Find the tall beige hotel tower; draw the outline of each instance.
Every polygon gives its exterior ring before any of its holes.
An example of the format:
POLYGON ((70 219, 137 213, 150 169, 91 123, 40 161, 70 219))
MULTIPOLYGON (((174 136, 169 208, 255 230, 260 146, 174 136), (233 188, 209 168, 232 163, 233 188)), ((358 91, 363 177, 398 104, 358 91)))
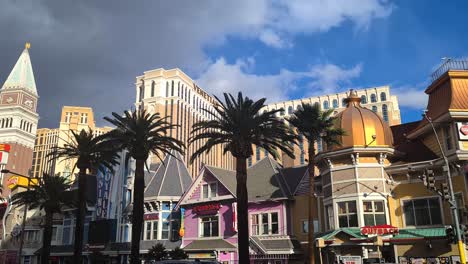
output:
MULTIPOLYGON (((170 135, 184 142, 187 146, 184 160, 193 178, 203 163, 227 169, 234 169, 234 158, 229 155, 223 155, 221 146, 189 165, 189 158, 202 143, 188 146, 188 141, 193 123, 210 117, 201 109, 205 108, 211 108, 216 100, 201 88, 188 76, 178 68, 167 70, 161 68, 153 70, 147 71, 142 75, 136 77, 136 99, 135 106, 139 108, 142 104, 150 113, 159 112, 162 117, 169 116, 168 122, 180 126, 171 131, 170 135)), ((391 95, 390 86, 383 86, 356 90, 364 106, 381 115, 384 121, 392 125, 401 124, 400 112, 396 95, 391 95)), ((283 109, 278 114, 279 119, 290 116, 302 103, 319 104, 322 109, 334 109, 335 115, 347 107, 343 100, 349 96, 346 92, 338 93, 273 103, 266 106, 264 110, 283 109)), ((280 162, 286 167, 299 166, 305 164, 307 157, 307 147, 306 142, 301 142, 295 148, 295 160, 282 156, 280 162)), ((265 150, 253 148, 253 155, 248 162, 249 166, 265 157, 265 150)), ((316 147, 319 152, 322 148, 320 139, 316 147)), ((159 162, 157 159, 151 162, 159 162)))

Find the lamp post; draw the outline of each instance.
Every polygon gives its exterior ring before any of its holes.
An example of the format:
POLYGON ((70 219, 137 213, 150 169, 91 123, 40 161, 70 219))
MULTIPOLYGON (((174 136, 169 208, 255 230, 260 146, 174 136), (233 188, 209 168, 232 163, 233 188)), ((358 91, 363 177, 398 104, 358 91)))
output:
POLYGON ((436 130, 433 123, 431 118, 427 116, 426 110, 423 115, 428 122, 431 126, 445 163, 443 170, 447 172, 447 179, 449 187, 450 197, 449 203, 451 207, 455 222, 455 228, 457 236, 457 243, 461 261, 462 264, 466 264, 465 252, 465 248, 464 244, 462 240, 460 227, 458 213, 458 206, 456 203, 455 194, 454 196, 453 186, 450 169, 448 160, 443 149, 436 130))
MULTIPOLYGON (((18 253, 18 263, 21 264, 21 260, 24 243, 24 234, 28 207, 25 203, 24 207, 23 218, 21 229, 20 243, 20 247, 18 253)), ((8 173, 22 177, 24 177, 28 179, 27 190, 28 192, 30 190, 31 176, 27 176, 10 171, 10 170, 5 169, 0 171, 3 173, 8 173)), ((29 174, 33 174, 31 172, 31 170, 29 174)))

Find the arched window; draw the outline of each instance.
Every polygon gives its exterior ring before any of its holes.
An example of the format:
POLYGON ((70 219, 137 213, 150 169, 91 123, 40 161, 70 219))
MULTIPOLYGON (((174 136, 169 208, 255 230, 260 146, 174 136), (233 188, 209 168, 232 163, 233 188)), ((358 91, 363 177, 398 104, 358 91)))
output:
POLYGON ((338 108, 339 107, 338 104, 338 100, 337 99, 333 99, 332 104, 333 108, 338 108))
POLYGON ((2 119, 1 122, 1 128, 4 128, 4 123, 5 119, 2 119))
POLYGON ((293 108, 294 107, 290 106, 288 108, 288 115, 291 115, 293 112, 293 108))
POLYGON ((155 89, 155 83, 153 80, 151 88, 151 97, 154 97, 155 89))
POLYGON ((257 146, 256 149, 256 161, 259 161, 260 159, 260 147, 257 146))
POLYGON ((372 106, 372 111, 376 113, 377 113, 378 109, 377 110, 377 106, 372 106))
POLYGON ((166 82, 166 97, 169 97, 169 82, 166 82))
POLYGON ((144 96, 144 87, 142 84, 140 87, 139 94, 140 96, 139 101, 141 102, 143 100, 144 96))
POLYGON ((296 110, 302 110, 303 108, 301 104, 299 104, 298 106, 297 104, 296 110))
POLYGON ((386 95, 386 93, 385 92, 381 92, 380 96, 380 100, 382 101, 386 101, 387 100, 386 95))
POLYGON ((367 97, 364 95, 362 95, 361 98, 361 104, 366 104, 367 102, 367 97))
POLYGON ((385 104, 383 105, 382 106, 382 114, 384 121, 388 122, 388 108, 386 104, 385 104))
POLYGON ((371 103, 373 103, 377 102, 376 95, 375 94, 371 94, 370 99, 371 97, 371 103))
POLYGON ((329 109, 329 103, 326 99, 323 103, 323 107, 325 110, 329 109))
POLYGON ((317 101, 316 103, 315 101, 314 106, 320 108, 320 105, 317 101))
POLYGON ((346 107, 347 103, 346 102, 346 98, 343 98, 342 101, 342 107, 346 107))
POLYGON ((181 86, 180 88, 180 82, 178 82, 178 89, 177 96, 180 96, 180 90, 181 86))

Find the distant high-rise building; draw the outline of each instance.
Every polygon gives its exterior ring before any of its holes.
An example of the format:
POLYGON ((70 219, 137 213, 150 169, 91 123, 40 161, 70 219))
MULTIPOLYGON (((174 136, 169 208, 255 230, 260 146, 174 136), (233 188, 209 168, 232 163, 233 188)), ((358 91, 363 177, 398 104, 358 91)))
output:
POLYGON ((73 136, 71 131, 78 132, 84 129, 86 130, 91 129, 95 135, 99 135, 109 131, 113 128, 109 127, 96 127, 92 108, 88 107, 68 106, 64 106, 62 110, 59 128, 52 129, 44 128, 38 129, 34 150, 33 169, 33 175, 36 177, 40 177, 43 172, 51 174, 59 174, 63 176, 71 176, 72 181, 74 177, 72 173, 75 165, 75 161, 62 159, 54 160, 53 161, 49 155, 55 147, 62 147, 67 143, 73 141, 73 136))
MULTIPOLYGON (((169 134, 184 142, 187 147, 184 158, 192 177, 196 176, 202 163, 226 169, 235 169, 234 158, 230 155, 224 155, 220 145, 209 153, 189 164, 190 157, 203 143, 199 142, 195 145, 188 145, 189 137, 191 136, 192 126, 195 122, 209 118, 206 112, 202 111, 203 108, 210 108, 216 103, 216 99, 197 86, 193 80, 178 68, 167 70, 159 68, 154 70, 147 71, 141 76, 136 76, 136 107, 140 107, 143 103, 145 109, 152 113, 158 112, 163 117, 169 116, 168 123, 180 125, 169 134)), ((356 90, 362 101, 362 105, 381 115, 384 121, 391 125, 401 124, 401 120, 397 97, 390 94, 390 86, 383 86, 356 90)), ((335 114, 346 108, 345 100, 349 95, 345 92, 273 103, 269 104, 262 110, 283 109, 277 117, 286 117, 292 114, 302 103, 319 104, 322 110, 334 109, 335 114)), ((304 139, 295 149, 295 160, 284 155, 280 156, 280 162, 286 167, 306 164, 308 158, 307 151, 307 144, 304 139)), ((249 167, 263 158, 268 154, 263 150, 254 146, 253 155, 248 161, 249 167)), ((316 147, 316 151, 321 151, 322 145, 320 139, 316 147)), ((157 159, 151 162, 159 162, 157 159)))
MULTIPOLYGON (((234 169, 234 160, 231 155, 224 155, 221 146, 215 148, 207 154, 195 160, 193 164, 189 162, 191 155, 202 145, 201 141, 191 145, 188 144, 192 129, 192 125, 197 122, 208 118, 208 114, 201 109, 211 108, 215 102, 215 99, 194 83, 192 79, 179 69, 170 69, 172 70, 157 69, 144 72, 144 75, 136 77, 136 107, 143 105, 150 113, 154 113, 158 112, 163 117, 169 116, 168 123, 180 125, 169 133, 169 135, 182 141, 186 144, 184 160, 188 167, 190 174, 194 177, 198 172, 201 167, 202 163, 206 164, 230 169, 234 169)), ((161 162, 155 159, 151 162, 161 162)))
MULTIPOLYGON (((0 91, 0 143, 9 145, 9 155, 7 163, 2 168, 24 175, 28 175, 32 162, 34 144, 39 116, 37 112, 37 105, 38 97, 34 75, 29 53, 30 44, 28 42, 26 46, 3 85, 0 91)), ((7 177, 1 175, 3 186, 6 186, 7 177)), ((8 195, 9 190, 4 187, 2 195, 8 195)))

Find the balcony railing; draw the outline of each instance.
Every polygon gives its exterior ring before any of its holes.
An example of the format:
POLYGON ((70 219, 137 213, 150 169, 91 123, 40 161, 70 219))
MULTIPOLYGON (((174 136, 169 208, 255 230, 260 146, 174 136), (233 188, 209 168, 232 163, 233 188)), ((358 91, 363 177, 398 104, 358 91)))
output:
POLYGON ((437 79, 445 73, 450 70, 468 70, 468 59, 447 59, 438 69, 433 72, 431 76, 432 80, 432 82, 436 81, 437 79))

